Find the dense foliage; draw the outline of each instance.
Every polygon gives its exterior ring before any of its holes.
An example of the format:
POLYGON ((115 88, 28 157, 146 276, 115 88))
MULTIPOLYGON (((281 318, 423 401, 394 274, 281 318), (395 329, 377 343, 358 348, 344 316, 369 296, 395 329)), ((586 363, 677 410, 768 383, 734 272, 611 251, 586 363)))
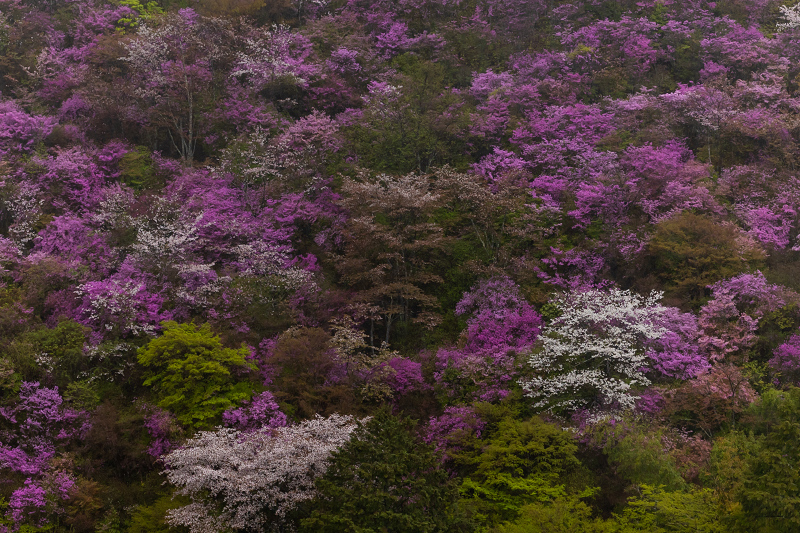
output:
POLYGON ((800 529, 800 177, 800 3, 784 0, 0 0, 0 531, 220 533, 238 531, 477 532, 792 531, 800 529))

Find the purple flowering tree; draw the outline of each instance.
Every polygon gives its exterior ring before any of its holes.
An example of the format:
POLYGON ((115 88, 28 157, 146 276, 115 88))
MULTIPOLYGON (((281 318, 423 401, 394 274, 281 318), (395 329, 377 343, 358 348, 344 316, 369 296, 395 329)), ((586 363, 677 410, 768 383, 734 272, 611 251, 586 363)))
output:
POLYGON ((285 427, 288 423, 286 415, 280 409, 272 393, 265 391, 255 396, 240 407, 227 410, 221 415, 225 426, 234 428, 240 431, 250 432, 266 428, 285 427))
POLYGON ((42 387, 38 382, 21 382, 19 400, 14 406, 0 408, 0 469, 17 477, 24 478, 24 484, 13 491, 9 500, 8 515, 17 528, 22 524, 43 525, 49 517, 63 513, 63 501, 69 497, 69 492, 74 484, 74 476, 59 457, 71 443, 82 438, 89 429, 87 413, 73 409, 67 406, 57 388, 42 387))
POLYGON ((456 306, 456 314, 469 316, 466 329, 462 334, 463 346, 440 349, 437 353, 436 378, 449 394, 463 394, 466 390, 473 390, 471 394, 482 400, 495 400, 506 396, 513 381, 519 374, 520 370, 517 355, 531 348, 540 333, 543 323, 541 317, 523 297, 518 286, 508 277, 486 280, 473 287, 456 306), (460 382, 456 389, 451 387, 460 382))

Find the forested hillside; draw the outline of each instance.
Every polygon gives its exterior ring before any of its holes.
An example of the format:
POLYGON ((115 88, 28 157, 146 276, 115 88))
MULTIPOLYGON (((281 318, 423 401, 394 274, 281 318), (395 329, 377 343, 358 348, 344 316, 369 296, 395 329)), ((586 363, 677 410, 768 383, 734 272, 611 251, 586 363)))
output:
POLYGON ((0 0, 0 532, 367 533, 800 532, 800 316, 800 4, 771 0, 0 0))

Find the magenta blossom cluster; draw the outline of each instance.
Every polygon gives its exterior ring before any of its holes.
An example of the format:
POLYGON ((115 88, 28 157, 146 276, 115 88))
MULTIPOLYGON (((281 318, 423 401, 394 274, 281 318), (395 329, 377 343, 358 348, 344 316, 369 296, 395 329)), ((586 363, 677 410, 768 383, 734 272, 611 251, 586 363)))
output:
POLYGON ((469 406, 452 406, 446 408, 440 416, 431 418, 423 431, 423 438, 425 442, 434 446, 436 451, 440 453, 443 461, 451 459, 452 455, 463 449, 466 441, 470 439, 480 439, 486 424, 476 412, 474 408, 469 406))
POLYGON ((222 414, 223 422, 226 427, 231 427, 241 431, 254 431, 266 428, 285 427, 288 423, 287 417, 281 410, 272 393, 265 391, 255 396, 241 407, 229 409, 222 414))
POLYGON ((13 407, 0 408, 0 415, 9 429, 0 432, 0 469, 20 474, 26 477, 24 484, 13 491, 9 500, 8 516, 15 526, 27 522, 43 522, 49 514, 62 512, 60 502, 67 499, 74 482, 73 474, 58 467, 56 459, 71 443, 81 440, 90 428, 86 412, 73 409, 66 405, 57 387, 51 388, 42 387, 38 382, 21 382, 19 400, 13 407))
MULTIPOLYGON (((533 345, 539 335, 543 323, 541 317, 525 299, 514 281, 507 277, 486 280, 473 287, 456 306, 456 314, 469 316, 466 330, 462 333, 463 345, 458 347, 442 348, 436 354, 436 378, 446 389, 451 387, 446 383, 460 382, 457 388, 475 389, 474 396, 478 399, 489 401, 505 397, 509 392, 509 388, 519 373, 517 355, 533 345)), ((465 390, 450 390, 449 394, 463 394, 465 390)))

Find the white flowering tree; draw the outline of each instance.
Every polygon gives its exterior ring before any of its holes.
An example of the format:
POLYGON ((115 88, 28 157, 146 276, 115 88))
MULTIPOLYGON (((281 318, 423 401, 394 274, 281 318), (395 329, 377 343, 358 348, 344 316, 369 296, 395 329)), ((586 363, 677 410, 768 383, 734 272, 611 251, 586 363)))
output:
POLYGON ((168 480, 178 488, 177 492, 193 499, 191 504, 168 512, 167 523, 173 526, 187 526, 192 533, 214 533, 233 530, 252 531, 280 530, 284 527, 287 514, 301 502, 311 499, 316 495, 314 480, 326 471, 331 453, 346 443, 358 422, 353 417, 334 414, 325 419, 320 416, 293 426, 263 429, 245 434, 231 428, 219 428, 215 431, 203 431, 181 448, 163 456, 168 480))
POLYGON ((131 248, 132 256, 139 267, 157 274, 163 279, 169 269, 178 265, 186 264, 192 247, 198 239, 198 225, 203 217, 202 213, 191 215, 174 202, 161 199, 154 203, 148 214, 137 218, 133 220, 133 226, 136 231, 137 239, 131 248))
POLYGON ((291 27, 284 25, 274 25, 270 27, 263 27, 252 36, 245 40, 246 52, 240 52, 237 57, 237 62, 230 76, 237 77, 245 77, 258 88, 262 89, 267 85, 279 79, 291 79, 296 85, 303 86, 307 85, 310 78, 316 74, 316 68, 312 65, 303 61, 311 53, 312 43, 301 34, 292 32, 291 27))
POLYGON ((661 293, 653 292, 646 298, 627 291, 613 289, 609 291, 593 290, 562 295, 555 302, 562 313, 543 330, 541 348, 532 353, 529 362, 537 376, 521 383, 527 395, 536 400, 535 407, 560 412, 587 409, 596 416, 615 411, 622 411, 633 408, 637 397, 632 388, 651 384, 645 373, 650 361, 647 354, 647 344, 660 338, 668 331, 662 324, 665 317, 670 316, 670 308, 660 305, 661 293))
POLYGON ((186 161, 192 160, 203 129, 204 114, 217 97, 220 83, 225 73, 224 65, 233 58, 233 47, 239 40, 231 22, 219 18, 201 17, 189 8, 170 13, 140 24, 136 33, 122 43, 128 53, 121 58, 130 68, 134 102, 152 127, 166 132, 175 151, 186 161))
POLYGON ((800 27, 800 3, 790 7, 784 5, 780 7, 781 16, 787 21, 783 23, 778 23, 776 27, 778 31, 790 30, 795 28, 800 27))

